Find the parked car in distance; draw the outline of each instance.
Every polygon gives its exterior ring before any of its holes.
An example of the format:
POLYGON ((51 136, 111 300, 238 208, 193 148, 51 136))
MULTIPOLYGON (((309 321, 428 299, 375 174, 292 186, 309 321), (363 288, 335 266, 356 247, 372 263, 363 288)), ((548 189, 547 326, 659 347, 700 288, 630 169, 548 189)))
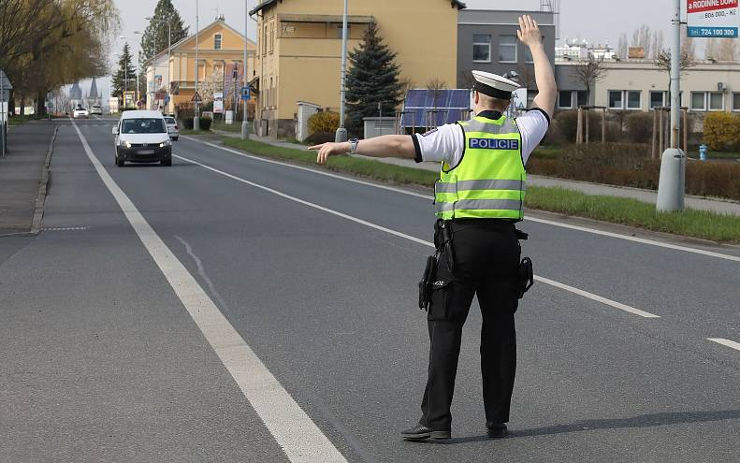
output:
POLYGON ((177 141, 179 138, 179 127, 175 118, 171 116, 164 116, 165 121, 167 125, 167 130, 169 135, 172 140, 177 141))
POLYGON ((92 105, 89 112, 92 115, 102 115, 103 113, 102 107, 99 105, 92 105))
POLYGON ((89 113, 87 109, 81 106, 78 106, 74 109, 73 114, 73 118, 77 119, 78 118, 87 118, 89 117, 89 113))
POLYGON ((162 114, 157 111, 133 110, 123 112, 117 125, 112 128, 112 132, 115 137, 115 161, 117 166, 123 167, 127 161, 146 163, 160 162, 164 166, 172 166, 172 144, 165 120, 162 114))

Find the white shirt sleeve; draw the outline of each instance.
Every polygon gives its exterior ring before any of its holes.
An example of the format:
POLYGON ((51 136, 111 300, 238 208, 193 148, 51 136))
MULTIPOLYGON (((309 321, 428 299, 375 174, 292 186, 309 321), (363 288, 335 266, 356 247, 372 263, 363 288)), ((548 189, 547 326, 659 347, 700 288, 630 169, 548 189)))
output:
POLYGON ((464 149, 465 139, 462 128, 457 124, 447 124, 431 130, 424 134, 415 134, 414 137, 415 146, 417 151, 416 162, 446 162, 453 167, 457 165, 462 157, 464 149))
POLYGON ((516 122, 522 138, 522 158, 525 165, 527 164, 528 158, 544 137, 549 127, 550 121, 540 109, 531 110, 516 118, 516 122))

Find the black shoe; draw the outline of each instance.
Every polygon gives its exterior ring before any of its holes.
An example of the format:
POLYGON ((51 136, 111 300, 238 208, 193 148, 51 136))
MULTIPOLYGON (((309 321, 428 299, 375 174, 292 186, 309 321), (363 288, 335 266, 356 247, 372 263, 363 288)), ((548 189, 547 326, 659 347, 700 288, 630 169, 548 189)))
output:
POLYGON ((497 424, 491 424, 487 425, 487 434, 489 438, 498 439, 504 438, 508 435, 508 431, 506 423, 499 423, 497 424))
POLYGON ((417 424, 417 425, 409 429, 402 431, 401 434, 402 439, 412 441, 418 441, 426 439, 439 440, 451 439, 451 431, 447 430, 433 430, 430 428, 421 424, 417 424))

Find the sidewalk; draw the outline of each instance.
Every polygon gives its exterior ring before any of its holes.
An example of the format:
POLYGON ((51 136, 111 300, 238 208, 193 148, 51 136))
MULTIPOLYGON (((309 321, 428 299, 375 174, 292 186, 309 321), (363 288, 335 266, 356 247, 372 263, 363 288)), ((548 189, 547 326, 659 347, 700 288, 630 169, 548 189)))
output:
POLYGON ((52 121, 34 121, 11 127, 8 133, 8 151, 5 158, 0 157, 0 235, 16 233, 25 233, 31 231, 33 225, 36 208, 36 202, 42 177, 42 169, 45 164, 55 126, 52 121))
MULTIPOLYGON (((657 191, 627 187, 623 187, 550 177, 534 175, 528 175, 528 184, 533 186, 548 187, 557 187, 577 191, 591 195, 600 195, 629 198, 655 204, 657 200, 657 191)), ((717 199, 710 199, 689 195, 685 195, 685 207, 690 208, 740 216, 740 202, 717 199)), ((375 158, 359 155, 352 156, 367 159, 394 165, 433 171, 438 171, 440 166, 436 163, 417 163, 411 159, 391 158, 375 158)), ((307 148, 303 145, 280 141, 267 137, 262 137, 254 135, 249 136, 253 140, 282 147, 304 150, 307 148)), ((214 133, 238 138, 240 134, 221 131, 214 131, 214 133)))

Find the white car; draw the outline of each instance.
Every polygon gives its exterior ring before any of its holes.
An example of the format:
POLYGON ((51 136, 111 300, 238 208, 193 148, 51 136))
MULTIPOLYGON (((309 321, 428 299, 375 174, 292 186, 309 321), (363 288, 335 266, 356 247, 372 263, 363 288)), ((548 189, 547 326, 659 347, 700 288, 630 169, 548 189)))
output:
POLYGON ((85 117, 83 118, 87 118, 89 117, 89 113, 87 109, 80 106, 79 106, 73 110, 73 116, 75 119, 85 117))
POLYGON ((88 112, 92 115, 101 115, 103 114, 102 107, 99 105, 92 105, 90 111, 88 112))
POLYGON ((179 128, 177 122, 175 118, 171 116, 164 116, 165 121, 167 125, 168 134, 172 140, 177 141, 179 138, 179 128))
POLYGON ((117 125, 112 128, 112 133, 115 137, 115 162, 117 166, 122 167, 128 162, 136 162, 149 163, 158 162, 165 166, 172 166, 172 144, 163 115, 157 111, 134 110, 123 112, 117 125))

